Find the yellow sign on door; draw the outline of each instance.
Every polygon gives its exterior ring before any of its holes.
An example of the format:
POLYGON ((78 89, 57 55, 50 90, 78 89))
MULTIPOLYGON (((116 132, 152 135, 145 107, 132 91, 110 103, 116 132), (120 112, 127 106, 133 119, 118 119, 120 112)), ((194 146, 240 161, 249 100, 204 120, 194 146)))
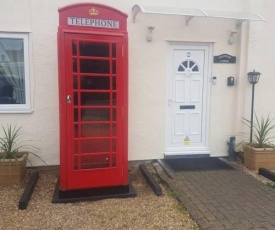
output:
POLYGON ((184 140, 184 145, 190 145, 191 144, 190 140, 188 136, 186 136, 184 140))

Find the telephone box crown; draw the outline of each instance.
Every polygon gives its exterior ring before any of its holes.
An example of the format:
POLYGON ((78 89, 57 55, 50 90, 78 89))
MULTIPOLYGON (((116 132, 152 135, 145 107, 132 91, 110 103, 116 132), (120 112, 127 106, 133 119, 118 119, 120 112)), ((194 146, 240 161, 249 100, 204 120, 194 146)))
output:
POLYGON ((99 13, 99 11, 93 7, 93 8, 89 10, 89 14, 92 16, 97 16, 99 13))

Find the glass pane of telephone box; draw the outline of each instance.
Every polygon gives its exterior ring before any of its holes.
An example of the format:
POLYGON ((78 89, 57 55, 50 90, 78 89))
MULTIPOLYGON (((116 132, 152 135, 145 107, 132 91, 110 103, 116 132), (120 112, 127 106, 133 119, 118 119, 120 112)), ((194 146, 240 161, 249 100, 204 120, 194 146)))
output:
POLYGON ((110 65, 108 60, 97 60, 81 59, 80 62, 80 72, 83 73, 99 73, 106 74, 110 73, 110 65))
POLYGON ((110 88, 110 77, 104 76, 82 76, 81 79, 80 84, 81 84, 80 88, 86 90, 109 90, 110 88))
POLYGON ((108 57, 110 56, 109 45, 108 43, 100 43, 85 41, 80 41, 79 45, 80 51, 80 56, 98 57, 108 57))
POLYGON ((109 154, 93 154, 95 155, 83 156, 81 158, 81 169, 90 169, 101 168, 105 168, 109 167, 110 162, 110 158, 109 154))
POLYGON ((95 106, 99 106, 110 105, 110 93, 92 93, 85 92, 81 93, 81 105, 83 106, 88 105, 95 106))
POLYGON ((81 109, 81 120, 84 121, 109 121, 110 119, 110 109, 108 108, 94 108, 90 109, 86 108, 88 109, 81 109))
POLYGON ((81 140, 81 144, 80 142, 81 148, 81 152, 84 153, 97 153, 110 152, 110 139, 92 139, 88 140, 81 140))
MULTIPOLYGON (((109 137, 110 135, 110 124, 82 124, 81 127, 82 131, 81 133, 83 138, 94 137, 109 137)), ((114 132, 115 134, 115 131, 114 132)))

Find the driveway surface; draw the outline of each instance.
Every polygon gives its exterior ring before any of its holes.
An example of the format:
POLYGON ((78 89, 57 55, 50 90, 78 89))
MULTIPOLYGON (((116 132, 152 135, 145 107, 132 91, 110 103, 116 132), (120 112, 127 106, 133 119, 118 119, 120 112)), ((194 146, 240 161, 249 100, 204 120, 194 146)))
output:
POLYGON ((251 229, 275 229, 275 190, 266 185, 250 175, 239 169, 231 170, 226 169, 212 170, 203 170, 175 172, 167 164, 153 163, 160 178, 167 183, 170 188, 188 211, 193 219, 197 222, 201 229, 235 229, 239 230, 244 229, 246 230, 251 229))

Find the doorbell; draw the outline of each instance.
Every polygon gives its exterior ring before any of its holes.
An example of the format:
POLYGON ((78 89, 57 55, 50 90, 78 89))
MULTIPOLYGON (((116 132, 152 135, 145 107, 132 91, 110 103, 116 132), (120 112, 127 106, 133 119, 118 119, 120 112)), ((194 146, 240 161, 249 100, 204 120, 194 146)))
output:
POLYGON ((227 78, 227 86, 234 86, 235 82, 235 81, 234 77, 230 76, 227 78))

